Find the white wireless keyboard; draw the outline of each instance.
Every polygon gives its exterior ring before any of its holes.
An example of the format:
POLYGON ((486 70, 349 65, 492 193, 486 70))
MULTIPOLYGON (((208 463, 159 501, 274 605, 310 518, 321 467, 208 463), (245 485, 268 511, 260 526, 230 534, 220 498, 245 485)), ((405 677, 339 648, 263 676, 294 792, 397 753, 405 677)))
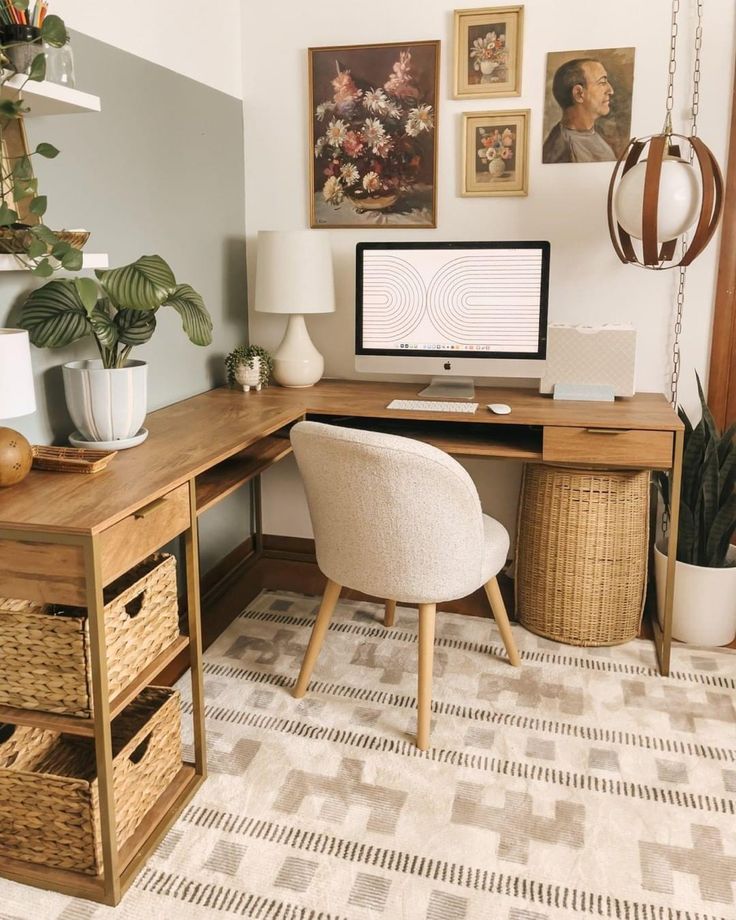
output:
POLYGON ((465 413, 470 414, 475 413, 478 407, 477 403, 467 403, 431 400, 408 400, 394 399, 387 406, 388 409, 411 411, 443 412, 452 413, 465 413))

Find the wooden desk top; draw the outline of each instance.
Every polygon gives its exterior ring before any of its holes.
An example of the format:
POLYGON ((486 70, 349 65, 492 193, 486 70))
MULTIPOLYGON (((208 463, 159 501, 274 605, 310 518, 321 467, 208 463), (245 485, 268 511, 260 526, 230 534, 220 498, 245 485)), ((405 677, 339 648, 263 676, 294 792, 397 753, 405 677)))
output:
POLYGON ((475 395, 480 408, 474 415, 439 413, 406 413, 384 408, 394 398, 417 399, 418 383, 405 383, 325 380, 310 389, 270 388, 259 393, 218 388, 148 414, 146 422, 150 437, 141 446, 120 452, 105 471, 92 475, 34 471, 19 485, 0 490, 0 529, 78 533, 97 533, 186 481, 305 415, 330 415, 506 425, 597 427, 676 431, 683 425, 662 394, 638 394, 630 400, 608 403, 556 402, 531 390, 478 388, 475 395), (509 416, 495 416, 484 407, 489 402, 507 402, 513 409, 509 416))

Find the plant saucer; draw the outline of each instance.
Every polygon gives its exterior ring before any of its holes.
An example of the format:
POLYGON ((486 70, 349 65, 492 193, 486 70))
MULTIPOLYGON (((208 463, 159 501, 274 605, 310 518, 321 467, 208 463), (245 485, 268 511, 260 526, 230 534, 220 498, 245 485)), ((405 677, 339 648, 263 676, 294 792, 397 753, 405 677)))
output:
POLYGON ((77 447, 95 448, 101 450, 121 450, 131 448, 139 445, 145 441, 149 433, 145 427, 143 427, 132 438, 104 441, 88 441, 83 438, 80 433, 76 430, 70 434, 68 439, 71 445, 77 447))

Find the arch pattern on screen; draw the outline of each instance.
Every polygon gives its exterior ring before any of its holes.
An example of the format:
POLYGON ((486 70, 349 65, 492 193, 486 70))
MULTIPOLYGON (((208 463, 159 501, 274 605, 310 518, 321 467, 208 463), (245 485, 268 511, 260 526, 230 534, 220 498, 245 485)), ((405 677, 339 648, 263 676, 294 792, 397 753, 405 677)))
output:
POLYGON ((383 254, 371 258, 370 273, 364 281, 364 316, 370 325, 372 338, 387 347, 408 337, 419 325, 426 310, 426 288, 421 275, 408 261, 392 254, 383 254))
POLYGON ((541 272, 541 262, 532 252, 525 260, 524 255, 498 253, 479 257, 470 255, 449 259, 431 278, 427 292, 427 307, 431 321, 436 330, 451 342, 470 345, 489 342, 502 349, 522 349, 536 346, 539 332, 539 292, 541 272))

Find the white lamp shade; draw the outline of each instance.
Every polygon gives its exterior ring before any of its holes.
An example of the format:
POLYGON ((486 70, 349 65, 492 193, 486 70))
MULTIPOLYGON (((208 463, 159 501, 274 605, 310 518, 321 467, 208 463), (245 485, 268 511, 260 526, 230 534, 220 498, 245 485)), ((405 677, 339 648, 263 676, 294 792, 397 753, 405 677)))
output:
POLYGON ((33 413, 36 409, 28 331, 17 329, 0 329, 0 419, 9 419, 33 413))
MULTIPOLYGON (((701 190, 695 170, 687 162, 674 158, 663 158, 657 209, 657 238, 659 242, 678 238, 694 224, 700 212, 701 190)), ((630 169, 622 178, 615 194, 614 211, 618 222, 629 235, 636 239, 643 239, 642 223, 644 186, 647 162, 643 160, 630 169)))
POLYGON ((258 235, 255 300, 255 309, 260 312, 289 314, 326 313, 335 311, 334 282, 329 238, 323 231, 298 230, 294 231, 260 231, 258 235))

